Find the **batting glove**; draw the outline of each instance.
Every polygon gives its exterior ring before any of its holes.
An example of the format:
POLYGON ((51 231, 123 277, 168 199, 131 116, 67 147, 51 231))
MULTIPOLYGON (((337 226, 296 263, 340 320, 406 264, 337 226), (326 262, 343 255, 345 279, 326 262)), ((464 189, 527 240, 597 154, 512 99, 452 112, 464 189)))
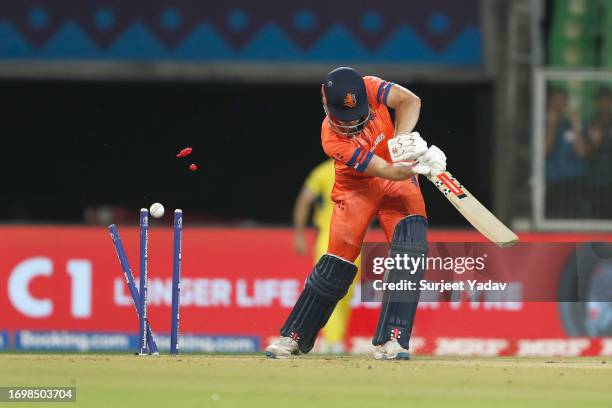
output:
POLYGON ((418 158, 417 164, 414 165, 413 169, 415 173, 422 174, 426 176, 436 176, 446 171, 446 164, 447 158, 443 151, 436 146, 432 145, 423 155, 418 158))
POLYGON ((428 150, 426 141, 422 138, 418 132, 413 132, 409 134, 399 134, 388 141, 388 147, 392 161, 397 162, 410 161, 418 158, 428 150))

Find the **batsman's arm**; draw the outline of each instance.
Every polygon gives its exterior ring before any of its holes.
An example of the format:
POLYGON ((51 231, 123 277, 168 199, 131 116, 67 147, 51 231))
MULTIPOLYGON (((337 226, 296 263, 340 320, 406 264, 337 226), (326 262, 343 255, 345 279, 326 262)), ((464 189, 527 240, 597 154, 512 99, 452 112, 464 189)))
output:
POLYGON ((419 118, 420 113, 421 101, 419 97, 407 89, 399 85, 395 84, 391 89, 387 98, 387 106, 394 109, 396 121, 395 125, 396 129, 395 134, 407 134, 413 131, 419 118))
POLYGON ((397 181, 405 180, 411 178, 416 174, 411 166, 395 166, 392 164, 388 163, 383 159, 375 155, 373 155, 364 173, 370 176, 378 177, 390 180, 397 181))

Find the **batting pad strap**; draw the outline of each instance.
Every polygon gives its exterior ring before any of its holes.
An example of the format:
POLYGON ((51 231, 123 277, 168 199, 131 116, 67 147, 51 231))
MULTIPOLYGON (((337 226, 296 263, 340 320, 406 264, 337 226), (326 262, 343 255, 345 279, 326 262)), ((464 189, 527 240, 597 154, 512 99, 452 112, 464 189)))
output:
POLYGON ((322 297, 332 300, 338 300, 342 298, 346 295, 351 284, 357 272, 357 268, 354 264, 344 261, 339 258, 328 255, 323 255, 308 278, 307 283, 310 287, 322 297))

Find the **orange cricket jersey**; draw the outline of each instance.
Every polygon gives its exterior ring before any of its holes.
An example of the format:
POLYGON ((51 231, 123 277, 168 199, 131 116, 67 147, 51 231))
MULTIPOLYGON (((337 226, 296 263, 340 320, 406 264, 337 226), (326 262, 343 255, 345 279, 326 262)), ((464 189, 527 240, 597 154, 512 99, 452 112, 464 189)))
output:
POLYGON ((385 102, 393 84, 371 76, 364 77, 368 99, 372 115, 364 130, 356 136, 348 137, 334 132, 325 117, 322 127, 322 145, 327 155, 335 160, 335 182, 331 197, 336 204, 332 215, 328 252, 351 262, 355 260, 359 254, 366 231, 373 217, 377 216, 388 240, 391 240, 396 224, 409 215, 418 215, 426 217, 425 205, 420 190, 417 177, 402 181, 392 181, 369 176, 363 174, 374 154, 391 163, 387 142, 394 136, 395 129, 385 102))

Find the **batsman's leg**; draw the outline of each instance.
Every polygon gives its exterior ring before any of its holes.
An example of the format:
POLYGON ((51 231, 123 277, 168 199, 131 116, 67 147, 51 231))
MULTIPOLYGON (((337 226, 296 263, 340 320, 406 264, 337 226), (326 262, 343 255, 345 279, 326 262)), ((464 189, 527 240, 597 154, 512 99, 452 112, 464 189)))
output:
POLYGON ((383 193, 381 189, 368 189, 370 182, 366 180, 363 187, 352 193, 340 192, 331 193, 335 204, 330 225, 328 254, 321 257, 308 278, 304 289, 281 331, 281 337, 266 349, 266 356, 271 357, 284 357, 301 352, 306 353, 311 350, 318 333, 328 320, 338 301, 344 297, 357 272, 357 267, 352 263, 359 254, 365 233, 377 209, 383 193))
POLYGON ((281 338, 266 349, 266 355, 272 358, 285 357, 291 354, 306 353, 312 349, 317 335, 328 320, 338 301, 344 297, 357 272, 357 267, 352 263, 332 255, 324 255, 315 266, 307 280, 304 290, 298 299, 292 311, 281 329, 281 338))
MULTIPOLYGON (((373 342, 374 346, 379 346, 374 358, 381 359, 409 359, 409 342, 416 312, 420 290, 408 292, 402 291, 385 291, 383 298, 379 319, 373 342)), ((427 239, 427 220, 422 216, 416 215, 404 218, 396 225, 391 244, 390 257, 407 255, 411 258, 425 258, 428 250, 427 239)), ((391 269, 387 271, 385 282, 398 283, 403 280, 418 282, 422 279, 424 273, 423 264, 419 262, 419 267, 412 273, 402 270, 391 269)))
MULTIPOLYGON (((322 329, 322 338, 318 339, 323 343, 322 351, 328 353, 341 353, 345 351, 345 336, 349 319, 351 314, 351 308, 350 304, 354 285, 354 282, 350 287, 346 296, 339 301, 326 324, 322 329)), ((320 230, 315 243, 315 263, 326 254, 329 244, 329 230, 320 230)), ((355 265, 361 265, 359 256, 354 262, 355 265)))

